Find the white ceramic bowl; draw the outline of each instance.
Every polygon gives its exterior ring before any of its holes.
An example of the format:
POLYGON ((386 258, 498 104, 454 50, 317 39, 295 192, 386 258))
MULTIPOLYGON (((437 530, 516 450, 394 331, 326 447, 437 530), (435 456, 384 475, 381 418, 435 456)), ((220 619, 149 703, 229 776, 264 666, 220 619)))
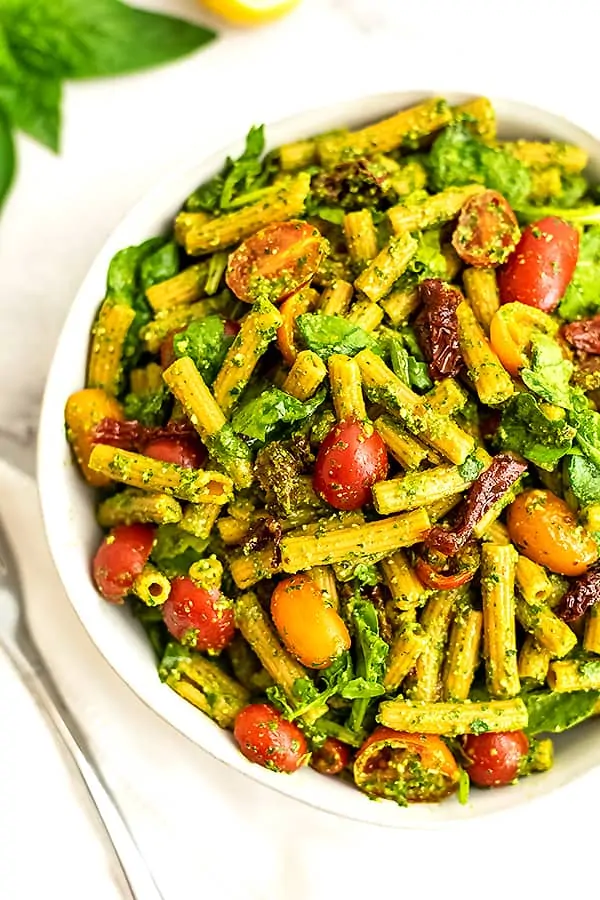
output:
MULTIPOLYGON (((149 643, 139 624, 123 609, 108 605, 97 593, 90 577, 90 561, 101 536, 94 517, 93 495, 82 480, 72 460, 64 435, 63 412, 67 395, 83 386, 90 328, 104 291, 108 263, 116 251, 167 230, 186 196, 221 167, 226 155, 238 156, 249 122, 240 122, 240 140, 187 169, 175 171, 132 209, 101 250, 73 302, 55 353, 45 391, 39 432, 38 477, 45 524, 52 554, 70 601, 96 646, 117 673, 145 703, 171 725, 208 753, 265 785, 318 808, 353 819, 399 827, 432 827, 516 806, 533 797, 562 786, 598 764, 596 723, 589 723, 560 738, 555 768, 550 773, 525 779, 518 785, 496 791, 472 792, 471 802, 463 808, 453 798, 439 805, 416 805, 404 810, 389 802, 373 802, 354 788, 306 769, 292 776, 279 775, 250 763, 239 753, 230 735, 160 682, 149 643)), ((345 125, 356 127, 416 103, 426 96, 419 91, 374 96, 297 116, 267 128, 268 141, 273 146, 345 125)), ((555 139, 575 143, 590 152, 590 173, 600 182, 600 142, 562 117, 514 101, 494 100, 502 137, 555 139)), ((465 102, 469 96, 446 94, 451 103, 465 102)))

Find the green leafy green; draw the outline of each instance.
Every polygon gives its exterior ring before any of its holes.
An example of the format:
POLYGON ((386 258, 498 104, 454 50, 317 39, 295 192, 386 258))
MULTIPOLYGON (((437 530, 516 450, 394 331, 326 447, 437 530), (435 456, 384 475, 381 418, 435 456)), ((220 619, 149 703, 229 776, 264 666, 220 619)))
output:
POLYGON ((60 137, 62 86, 60 79, 47 77, 34 72, 18 69, 8 80, 3 80, 0 73, 0 104, 6 111, 15 127, 54 151, 58 153, 60 137))
POLYGON ((434 142, 427 163, 433 189, 440 191, 452 186, 479 183, 502 194, 513 207, 523 204, 531 190, 531 179, 527 168, 518 160, 502 149, 490 147, 475 137, 465 124, 457 123, 446 128, 434 142))
POLYGON ((551 216, 556 216, 561 218, 576 225, 583 226, 589 225, 591 226, 600 225, 600 206, 586 205, 564 208, 560 205, 556 206, 552 205, 539 206, 531 205, 520 205, 515 209, 518 219, 523 223, 529 223, 538 221, 543 218, 551 216))
POLYGON ((234 338, 225 334, 224 320, 219 316, 213 315, 201 319, 193 320, 182 333, 176 334, 173 340, 174 353, 176 357, 188 356, 193 360, 201 375, 207 383, 211 384, 218 372, 232 343, 234 338))
POLYGON ((530 394, 523 392, 517 394, 510 399, 504 408, 498 433, 498 438, 502 449, 515 451, 544 470, 553 471, 561 458, 570 451, 576 432, 564 419, 554 420, 547 417, 541 408, 538 401, 530 394))
POLYGON ((592 715, 596 703, 600 695, 599 691, 577 691, 569 693, 560 693, 544 691, 523 694, 523 698, 528 710, 528 721, 527 732, 534 736, 541 733, 556 733, 564 731, 580 723, 592 715))
POLYGON ((157 660, 161 660, 169 640, 169 634, 164 623, 161 607, 149 607, 144 603, 136 600, 132 597, 131 602, 133 614, 145 630, 156 656, 157 660))
POLYGON ((181 575, 186 575, 191 565, 202 558, 208 544, 207 540, 198 538, 174 525, 169 524, 159 526, 156 531, 156 538, 151 553, 151 557, 156 566, 169 577, 175 577, 181 575))
POLYGON ((267 440, 278 430, 281 425, 294 423, 305 419, 315 411, 325 399, 325 390, 322 390, 309 401, 302 402, 275 387, 270 387, 246 402, 242 402, 233 415, 231 422, 232 427, 235 432, 263 442, 267 440))
POLYGON ((485 467, 481 460, 473 453, 468 456, 463 463, 459 466, 459 470, 461 477, 468 481, 473 481, 477 479, 485 467))
POLYGON ((342 317, 325 315, 314 313, 307 313, 299 316, 296 322, 304 345, 325 360, 331 355, 337 353, 353 356, 362 350, 367 348, 380 355, 382 351, 377 340, 370 334, 342 317))
POLYGON ((161 426, 165 424, 171 404, 171 395, 165 384, 157 390, 145 393, 128 393, 124 399, 123 407, 125 418, 129 420, 137 420, 143 425, 149 427, 161 426))
POLYGON ((572 364, 564 358, 562 351, 556 340, 537 331, 532 338, 531 345, 531 367, 522 369, 520 374, 523 381, 529 389, 548 402, 566 409, 571 409, 571 394, 569 384, 573 369, 572 364))
POLYGON ((571 490, 579 502, 584 506, 600 502, 600 468, 588 459, 578 455, 571 455, 567 463, 567 474, 571 490))
POLYGON ((361 694, 353 702, 348 724, 353 731, 359 731, 362 727, 371 698, 385 692, 382 686, 385 664, 389 649, 388 645, 379 635, 377 615, 372 603, 357 595, 353 601, 352 620, 354 626, 356 646, 356 660, 355 665, 356 675, 361 687, 361 694), (365 684, 370 685, 370 694, 365 693, 365 684))
POLYGON ((600 311, 600 225, 586 230, 581 238, 578 260, 573 277, 560 304, 558 312, 563 319, 570 321, 595 315, 600 311))
POLYGON ((171 241, 164 244, 164 245, 142 261, 141 266, 141 286, 144 291, 155 285, 173 277, 178 274, 180 265, 179 252, 176 242, 171 241))
POLYGON ((15 153, 13 137, 9 122, 0 108, 0 206, 1 206, 12 184, 15 172, 15 153))

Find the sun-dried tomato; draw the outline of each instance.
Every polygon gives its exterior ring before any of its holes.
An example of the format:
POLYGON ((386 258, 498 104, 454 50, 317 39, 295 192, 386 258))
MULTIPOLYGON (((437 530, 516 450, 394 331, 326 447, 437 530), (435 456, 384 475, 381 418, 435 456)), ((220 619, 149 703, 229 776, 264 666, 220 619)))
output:
POLYGON ((415 325, 420 346, 429 364, 429 372, 432 379, 437 380, 458 375, 464 364, 459 344, 456 310, 461 300, 460 292, 439 279, 426 279, 419 285, 419 293, 422 309, 416 321, 415 325))
POLYGON ((600 354, 600 315, 597 315, 592 318, 574 322, 564 327, 563 334, 566 340, 573 346, 579 350, 595 355, 600 354))
POLYGON ((569 589, 563 597, 555 611, 560 618, 568 622, 579 618, 593 605, 600 601, 600 562, 593 565, 587 572, 575 580, 569 589))
POLYGON ((527 464, 508 453, 501 453, 495 457, 490 465, 472 484, 459 509, 453 529, 448 529, 442 526, 434 526, 427 535, 425 542, 428 547, 450 556, 456 554, 467 542, 471 537, 475 526, 498 500, 511 488, 527 468, 527 464))
POLYGON ((200 442, 192 425, 187 419, 170 423, 162 427, 146 427, 136 420, 120 421, 110 418, 104 418, 95 428, 93 434, 93 442, 99 444, 106 444, 120 449, 143 453, 144 449, 149 443, 158 439, 181 437, 196 439, 200 442))
POLYGON ((243 553, 246 554, 264 549, 270 544, 273 543, 273 556, 272 561, 275 568, 281 563, 281 553, 280 544, 282 536, 282 528, 280 522, 272 516, 267 516, 262 518, 253 525, 245 538, 242 548, 243 553))

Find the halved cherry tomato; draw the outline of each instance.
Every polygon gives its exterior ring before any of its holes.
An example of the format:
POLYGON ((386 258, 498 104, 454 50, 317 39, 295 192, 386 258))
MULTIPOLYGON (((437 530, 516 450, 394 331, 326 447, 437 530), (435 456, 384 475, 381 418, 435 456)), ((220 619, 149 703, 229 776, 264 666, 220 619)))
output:
POLYGON ((318 269, 327 247, 326 241, 314 226, 299 220, 291 221, 269 225, 242 243, 229 258, 226 276, 227 285, 240 300, 250 303, 259 298, 267 299, 273 303, 279 303, 308 283, 318 269))
POLYGON ((169 632, 181 643, 199 651, 219 652, 231 642, 235 631, 233 606, 230 600, 226 599, 218 589, 207 590, 197 585, 189 577, 178 577, 172 580, 170 595, 162 607, 163 619, 169 632))
POLYGON ((315 307, 316 299, 314 292, 301 290, 290 297, 284 302, 280 310, 283 321, 277 332, 277 344, 286 364, 292 366, 298 354, 296 343, 296 319, 301 315, 310 311, 315 307))
POLYGON ((314 469, 313 484, 315 491, 330 505, 339 510, 355 510, 370 502, 372 494, 371 488, 376 482, 385 479, 388 469, 388 460, 386 447, 381 437, 370 423, 362 423, 355 419, 349 419, 335 425, 326 436, 319 449, 314 469))
POLYGON ((524 556, 556 573, 571 576, 583 574, 598 558, 597 546, 591 535, 580 525, 566 503, 549 490, 532 489, 521 493, 508 508, 507 524, 511 540, 524 556))
POLYGON ((310 766, 323 775, 337 775, 347 767, 350 761, 351 755, 351 747, 332 737, 328 737, 320 748, 312 752, 310 766))
POLYGON ((530 366, 528 353, 533 336, 537 333, 553 336, 557 334, 558 325, 552 318, 540 309, 518 302, 503 304, 494 315, 490 324, 490 340, 493 348, 505 369, 516 378, 520 369, 530 366))
POLYGON ((297 725, 283 718, 279 712, 268 704, 260 703, 247 706, 236 717, 234 728, 234 736, 243 755, 252 762, 276 772, 293 773, 308 761, 308 746, 304 735, 297 725))
POLYGON ((546 217, 526 228, 514 252, 499 273, 500 298, 502 303, 520 302, 547 312, 553 311, 561 300, 574 273, 579 251, 579 233, 573 226, 556 217, 546 217))
POLYGON ((488 190, 469 198, 463 206, 452 239, 452 244, 457 253, 464 261, 473 266, 488 267, 497 266, 505 262, 515 248, 520 236, 520 231, 515 214, 505 198, 496 191, 488 190))
POLYGON ((514 781, 519 773, 521 762, 528 752, 529 748, 529 740, 522 730, 515 732, 493 732, 466 736, 464 740, 464 751, 469 761, 465 767, 471 781, 479 787, 490 787, 506 785, 514 781))
POLYGON ((451 590, 459 587, 471 581, 479 566, 479 556, 473 543, 462 548, 458 553, 449 558, 436 551, 429 550, 426 558, 418 556, 415 565, 415 573, 424 586, 434 590, 451 590))
POLYGON ((93 562, 93 577, 100 593, 110 602, 121 603, 129 592, 135 580, 141 573, 151 552, 155 534, 155 528, 146 524, 116 525, 104 539, 96 553, 93 562))
POLYGON ((148 443, 144 448, 144 454, 154 459, 188 468, 201 468, 206 460, 207 454, 205 449, 198 440, 191 436, 172 437, 158 438, 148 443))
POLYGON ((328 600, 327 596, 307 574, 299 574, 283 580, 276 586, 271 598, 271 614, 276 628, 286 648, 305 666, 318 669, 325 668, 336 658, 351 646, 351 639, 346 625, 328 600))
POLYGON ((398 732, 382 726, 376 729, 359 750, 354 763, 354 778, 358 787, 369 795, 391 799, 401 802, 437 802, 457 789, 460 777, 460 770, 450 750, 439 736, 398 732))

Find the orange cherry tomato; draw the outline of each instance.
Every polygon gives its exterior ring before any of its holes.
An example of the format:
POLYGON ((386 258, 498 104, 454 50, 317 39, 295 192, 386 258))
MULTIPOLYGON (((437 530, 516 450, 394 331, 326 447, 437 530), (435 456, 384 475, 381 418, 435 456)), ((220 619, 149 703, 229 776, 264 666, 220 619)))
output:
POLYGON ((469 544, 464 547, 454 556, 449 558, 440 553, 430 550, 425 558, 420 556, 416 558, 415 571, 418 578, 424 586, 434 590, 453 590, 471 581, 479 566, 479 554, 474 549, 474 544, 469 544))
POLYGON ((511 540, 524 556, 556 573, 571 576, 582 575, 598 559, 598 549, 592 536, 580 525, 565 502, 548 490, 533 489, 520 494, 508 509, 507 524, 511 540))
POLYGON ((288 222, 273 224, 261 230, 241 244, 235 252, 230 255, 226 275, 227 285, 240 300, 251 303, 258 298, 266 299, 273 303, 279 303, 308 283, 318 269, 327 248, 327 243, 316 227, 300 220, 292 220, 288 222))
POLYGON ((351 640, 348 630, 340 616, 314 581, 307 574, 299 574, 286 579, 279 583, 272 594, 271 603, 271 614, 276 628, 286 648, 305 666, 317 669, 325 668, 344 651, 350 648, 351 640))
POLYGON ((490 326, 490 340, 493 348, 505 369, 512 375, 517 377, 520 369, 528 367, 530 363, 528 353, 533 336, 537 333, 553 336, 557 334, 558 326, 552 318, 540 309, 517 302, 513 302, 502 305, 493 316, 490 326))
POLYGON ((460 770, 449 748, 437 735, 403 733, 381 726, 376 729, 359 750, 354 763, 354 779, 358 787, 371 796, 382 797, 402 802, 435 802, 441 800, 457 789, 460 776, 460 770))
POLYGON ((464 261, 473 266, 486 267, 497 266, 505 262, 515 248, 520 236, 520 231, 515 214, 505 198, 496 191, 488 190, 469 198, 463 206, 452 239, 452 244, 457 253, 464 261))
POLYGON ((296 345, 296 319, 301 315, 311 311, 314 307, 317 299, 312 291, 299 291, 284 302, 280 310, 283 321, 277 332, 277 344, 286 364, 292 366, 298 354, 298 349, 296 345))

